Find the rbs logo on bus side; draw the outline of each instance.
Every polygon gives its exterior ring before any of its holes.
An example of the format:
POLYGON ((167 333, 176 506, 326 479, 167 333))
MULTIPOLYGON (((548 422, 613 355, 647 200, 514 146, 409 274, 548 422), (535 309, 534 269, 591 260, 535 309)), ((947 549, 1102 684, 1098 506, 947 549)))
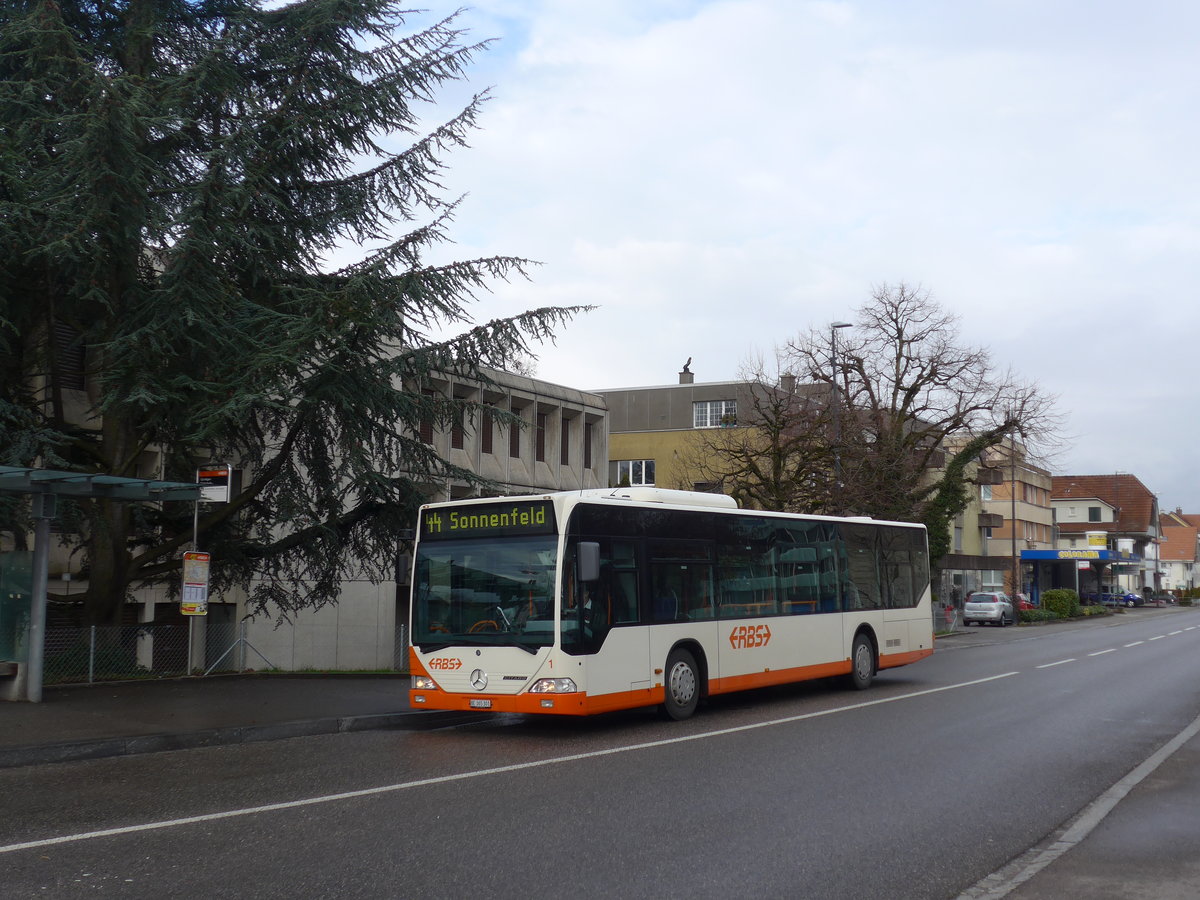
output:
POLYGON ((457 658, 435 658, 428 660, 427 664, 430 669, 445 670, 456 670, 462 667, 462 660, 457 658))
POLYGON ((733 649, 744 649, 762 647, 769 643, 771 632, 767 624, 751 626, 737 626, 731 632, 729 639, 733 649))

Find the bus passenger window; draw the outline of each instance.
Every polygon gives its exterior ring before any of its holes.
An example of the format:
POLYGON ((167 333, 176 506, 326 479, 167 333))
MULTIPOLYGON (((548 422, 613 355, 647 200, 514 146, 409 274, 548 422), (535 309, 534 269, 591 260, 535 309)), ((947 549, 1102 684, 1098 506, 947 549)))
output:
POLYGON ((614 573, 612 588, 612 597, 613 619, 614 623, 629 623, 638 621, 636 573, 631 571, 620 571, 614 573))

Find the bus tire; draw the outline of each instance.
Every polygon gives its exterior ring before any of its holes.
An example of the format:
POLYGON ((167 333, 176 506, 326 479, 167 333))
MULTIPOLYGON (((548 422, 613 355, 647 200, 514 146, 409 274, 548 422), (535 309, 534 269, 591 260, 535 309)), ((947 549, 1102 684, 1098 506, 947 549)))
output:
POLYGON ((855 638, 852 648, 851 661, 852 665, 848 680, 850 687, 857 690, 865 690, 870 687, 873 679, 875 668, 874 650, 871 640, 864 634, 858 634, 855 638))
POLYGON ((663 710, 670 719, 683 720, 689 718, 696 710, 700 695, 700 684, 699 671, 693 655, 687 650, 676 648, 669 654, 665 669, 663 710))

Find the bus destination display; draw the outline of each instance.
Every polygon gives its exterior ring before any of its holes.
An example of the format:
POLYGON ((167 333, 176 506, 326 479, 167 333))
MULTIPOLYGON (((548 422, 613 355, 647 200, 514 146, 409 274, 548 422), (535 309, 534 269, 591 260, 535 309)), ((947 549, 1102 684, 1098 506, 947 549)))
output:
POLYGON ((550 501, 510 502, 472 505, 456 509, 444 507, 424 510, 421 515, 420 538, 426 540, 489 537, 507 537, 552 534, 556 532, 554 512, 550 501))

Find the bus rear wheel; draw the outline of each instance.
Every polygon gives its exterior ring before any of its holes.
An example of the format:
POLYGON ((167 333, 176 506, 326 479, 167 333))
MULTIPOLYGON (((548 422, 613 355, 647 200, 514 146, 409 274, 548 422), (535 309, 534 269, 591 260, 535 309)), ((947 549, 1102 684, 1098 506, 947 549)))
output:
POLYGON ((860 634, 855 637, 851 656, 852 668, 848 679, 851 687, 857 690, 865 690, 872 684, 875 668, 874 653, 872 643, 866 635, 860 634))
POLYGON ((665 672, 663 709, 670 718, 676 720, 686 719, 694 713, 697 707, 700 695, 700 680, 697 665, 693 656, 688 650, 675 649, 668 656, 665 672))

